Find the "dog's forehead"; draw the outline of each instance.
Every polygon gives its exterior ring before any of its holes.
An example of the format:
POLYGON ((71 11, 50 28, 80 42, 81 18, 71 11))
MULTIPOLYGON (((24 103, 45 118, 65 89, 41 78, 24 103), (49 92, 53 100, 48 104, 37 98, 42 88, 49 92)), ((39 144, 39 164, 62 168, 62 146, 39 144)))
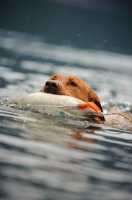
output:
POLYGON ((83 87, 88 87, 88 86, 83 80, 76 76, 70 75, 59 74, 55 74, 51 77, 50 78, 50 79, 55 80, 61 81, 64 82, 74 81, 74 82, 83 87))
POLYGON ((81 79, 79 77, 73 76, 67 76, 67 79, 71 80, 69 81, 74 81, 74 82, 79 84, 81 86, 89 86, 85 83, 87 82, 85 82, 81 79))
POLYGON ((53 79, 57 80, 65 77, 65 75, 59 74, 54 74, 54 75, 49 78, 49 79, 53 79))

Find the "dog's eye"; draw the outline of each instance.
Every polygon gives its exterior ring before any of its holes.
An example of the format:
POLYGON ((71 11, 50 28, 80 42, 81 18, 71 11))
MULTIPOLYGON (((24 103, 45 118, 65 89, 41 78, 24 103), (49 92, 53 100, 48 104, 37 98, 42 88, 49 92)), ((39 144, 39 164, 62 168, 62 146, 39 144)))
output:
POLYGON ((55 78, 53 77, 51 77, 50 80, 55 80, 55 78))
POLYGON ((72 86, 76 86, 78 85, 74 82, 72 80, 69 84, 72 86))

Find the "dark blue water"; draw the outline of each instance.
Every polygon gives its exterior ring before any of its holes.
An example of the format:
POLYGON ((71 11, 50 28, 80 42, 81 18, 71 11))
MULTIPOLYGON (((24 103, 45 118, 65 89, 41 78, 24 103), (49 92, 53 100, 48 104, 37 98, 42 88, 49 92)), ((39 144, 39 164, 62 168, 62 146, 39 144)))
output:
MULTIPOLYGON (((117 200, 132 199, 132 138, 132 133, 127 131, 127 126, 122 130, 101 125, 90 124, 85 121, 75 121, 71 119, 63 119, 51 117, 33 113, 30 111, 22 111, 0 105, 0 112, 0 181, 1 189, 0 198, 4 200, 17 200, 30 199, 34 200, 51 199, 67 199, 84 200, 88 199, 93 200, 99 199, 103 200, 117 200)), ((131 86, 132 68, 132 57, 128 55, 113 53, 102 51, 86 50, 65 46, 54 45, 46 43, 40 37, 11 31, 7 31, 0 29, 0 48, 1 52, 0 65, 0 98, 21 96, 38 91, 51 74, 57 73, 72 74, 78 76, 87 82, 91 88, 97 92, 101 99, 104 109, 107 110, 114 105, 120 110, 125 111, 132 112, 131 98, 132 94, 131 86)))

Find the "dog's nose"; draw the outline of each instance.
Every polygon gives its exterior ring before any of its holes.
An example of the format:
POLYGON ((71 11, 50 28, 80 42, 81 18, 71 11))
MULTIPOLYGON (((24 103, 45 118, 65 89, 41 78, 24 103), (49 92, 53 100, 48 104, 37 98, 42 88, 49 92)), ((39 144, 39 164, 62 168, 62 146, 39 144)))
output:
POLYGON ((57 81, 53 80, 48 80, 45 84, 45 89, 48 93, 49 90, 49 92, 56 91, 58 89, 59 85, 59 83, 57 81))

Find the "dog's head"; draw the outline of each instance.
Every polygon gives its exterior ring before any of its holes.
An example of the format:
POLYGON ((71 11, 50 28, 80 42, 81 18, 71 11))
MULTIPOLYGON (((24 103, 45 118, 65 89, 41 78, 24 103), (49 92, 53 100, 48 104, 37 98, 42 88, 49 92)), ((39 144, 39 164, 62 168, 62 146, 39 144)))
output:
POLYGON ((100 100, 96 93, 92 90, 89 87, 84 81, 79 78, 75 76, 68 76, 60 74, 56 74, 51 77, 50 78, 41 89, 40 92, 51 93, 51 94, 64 95, 71 96, 81 100, 85 102, 93 102, 99 107, 102 112, 102 107, 100 103, 100 100))

